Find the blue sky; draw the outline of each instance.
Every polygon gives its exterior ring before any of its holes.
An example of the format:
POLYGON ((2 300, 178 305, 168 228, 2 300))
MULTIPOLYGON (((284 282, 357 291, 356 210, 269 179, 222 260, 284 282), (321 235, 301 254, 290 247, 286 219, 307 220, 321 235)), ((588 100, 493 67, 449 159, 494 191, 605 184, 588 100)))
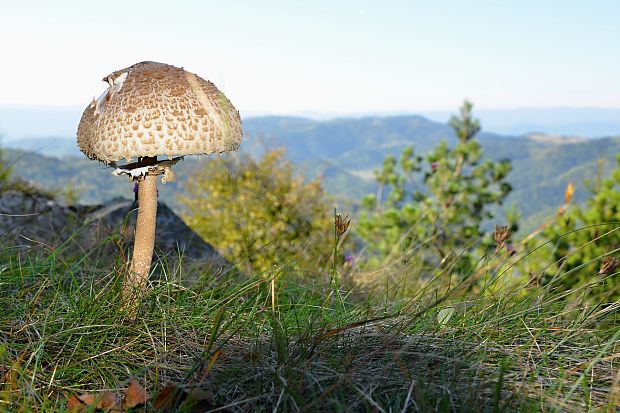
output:
POLYGON ((1 81, 0 104, 55 105, 85 105, 105 88, 100 79, 108 73, 143 60, 156 60, 180 66, 216 83, 243 114, 298 114, 307 112, 345 114, 455 110, 466 97, 482 108, 559 107, 620 107, 620 1, 306 1, 109 1, 103 2, 2 0, 0 19, 1 81))

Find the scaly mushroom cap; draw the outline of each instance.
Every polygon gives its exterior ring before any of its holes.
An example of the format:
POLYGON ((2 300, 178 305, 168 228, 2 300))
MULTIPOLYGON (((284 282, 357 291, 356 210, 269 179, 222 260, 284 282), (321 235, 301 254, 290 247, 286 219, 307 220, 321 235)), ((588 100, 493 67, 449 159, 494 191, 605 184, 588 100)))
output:
POLYGON ((109 84, 109 88, 86 108, 78 125, 77 140, 80 149, 87 157, 107 163, 139 157, 196 155, 226 152, 238 149, 242 139, 241 119, 238 112, 227 98, 210 82, 180 68, 156 62, 142 62, 115 72, 102 79, 109 84))

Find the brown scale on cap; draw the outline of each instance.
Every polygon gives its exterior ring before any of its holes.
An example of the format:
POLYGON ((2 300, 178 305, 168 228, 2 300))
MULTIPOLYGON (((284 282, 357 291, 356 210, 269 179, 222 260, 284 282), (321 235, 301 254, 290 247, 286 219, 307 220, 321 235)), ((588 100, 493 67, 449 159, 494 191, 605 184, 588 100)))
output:
POLYGON ((90 158, 107 163, 139 157, 174 156, 209 154, 236 150, 241 143, 242 133, 239 113, 230 102, 212 83, 182 69, 170 65, 153 62, 142 62, 118 71, 103 78, 111 87, 98 99, 93 101, 85 110, 78 126, 77 139, 80 150, 90 158))

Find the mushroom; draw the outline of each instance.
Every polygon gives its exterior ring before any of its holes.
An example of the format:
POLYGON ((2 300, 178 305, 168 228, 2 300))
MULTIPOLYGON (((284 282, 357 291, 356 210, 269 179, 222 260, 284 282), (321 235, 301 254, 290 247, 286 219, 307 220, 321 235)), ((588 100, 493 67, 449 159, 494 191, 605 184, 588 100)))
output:
POLYGON ((142 62, 114 72, 102 79, 109 84, 108 88, 98 99, 94 99, 86 108, 79 123, 77 134, 77 142, 80 149, 88 158, 100 161, 115 168, 114 175, 124 174, 138 182, 138 214, 130 272, 125 282, 125 291, 144 292, 146 288, 154 249, 157 203, 157 175, 163 174, 162 182, 171 181, 174 176, 171 170, 172 166, 186 155, 211 154, 237 150, 242 140, 241 120, 238 112, 224 94, 211 83, 184 69, 161 63, 151 62, 142 62), (127 160, 123 166, 116 163, 122 160, 127 160), (131 163, 132 158, 137 158, 137 162, 131 163))

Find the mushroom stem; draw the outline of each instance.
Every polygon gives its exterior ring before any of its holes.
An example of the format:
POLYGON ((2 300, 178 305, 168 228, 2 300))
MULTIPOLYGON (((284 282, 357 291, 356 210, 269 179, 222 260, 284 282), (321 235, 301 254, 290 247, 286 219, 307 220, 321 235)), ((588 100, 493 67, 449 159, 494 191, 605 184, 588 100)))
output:
POLYGON ((155 175, 146 175, 138 184, 138 213, 134 243, 133 254, 130 273, 127 280, 125 288, 142 292, 146 290, 154 248, 156 222, 157 202, 157 183, 155 175))

